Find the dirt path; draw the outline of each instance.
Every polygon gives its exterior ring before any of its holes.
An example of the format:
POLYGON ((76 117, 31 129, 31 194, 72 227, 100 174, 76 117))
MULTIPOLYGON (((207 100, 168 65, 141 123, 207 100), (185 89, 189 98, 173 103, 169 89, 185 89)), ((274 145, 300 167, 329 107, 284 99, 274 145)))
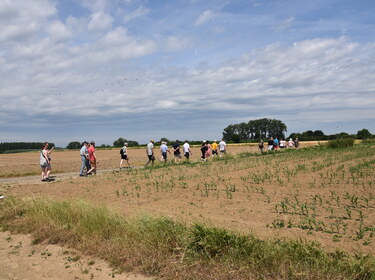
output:
MULTIPOLYGON (((16 177, 4 178, 0 178, 0 184, 17 184, 21 185, 26 184, 41 184, 41 177, 40 175, 37 175, 33 176, 26 176, 16 177)), ((50 177, 56 181, 60 181, 71 178, 76 178, 80 177, 78 173, 76 172, 70 172, 68 173, 62 173, 54 174, 50 177)), ((98 174, 108 173, 113 172, 126 172, 126 170, 130 170, 130 168, 118 169, 120 168, 114 168, 112 169, 98 170, 98 174)), ((138 168, 142 168, 144 167, 140 167, 138 168)))
POLYGON ((49 244, 44 244, 32 245, 32 237, 29 235, 13 235, 8 232, 0 232, 0 279, 5 280, 11 280, 21 279, 25 280, 62 279, 83 280, 94 279, 105 280, 114 279, 141 280, 152 279, 140 275, 126 274, 119 274, 112 270, 105 261, 95 258, 84 256, 71 249, 49 244))

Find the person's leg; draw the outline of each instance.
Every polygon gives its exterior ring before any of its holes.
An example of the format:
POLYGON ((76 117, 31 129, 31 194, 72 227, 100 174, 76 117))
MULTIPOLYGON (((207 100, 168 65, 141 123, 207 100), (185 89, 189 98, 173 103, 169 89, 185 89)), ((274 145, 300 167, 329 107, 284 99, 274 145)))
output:
POLYGON ((81 158, 82 162, 80 171, 79 175, 81 176, 85 175, 83 173, 86 166, 86 158, 83 156, 81 156, 81 158))
POLYGON ((46 168, 46 177, 44 178, 48 179, 51 172, 51 167, 50 166, 46 168))
POLYGON ((45 167, 41 167, 42 171, 41 175, 42 177, 42 181, 45 180, 45 167))
POLYGON ((124 159, 121 159, 120 164, 120 170, 122 168, 123 160, 124 159))

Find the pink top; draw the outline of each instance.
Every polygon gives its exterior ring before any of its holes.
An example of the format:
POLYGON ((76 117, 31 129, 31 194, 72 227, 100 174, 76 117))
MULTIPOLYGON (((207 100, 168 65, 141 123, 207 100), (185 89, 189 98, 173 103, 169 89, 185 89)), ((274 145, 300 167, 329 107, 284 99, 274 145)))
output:
POLYGON ((95 161, 96 159, 94 155, 95 150, 94 146, 90 146, 88 149, 89 157, 90 161, 95 161))

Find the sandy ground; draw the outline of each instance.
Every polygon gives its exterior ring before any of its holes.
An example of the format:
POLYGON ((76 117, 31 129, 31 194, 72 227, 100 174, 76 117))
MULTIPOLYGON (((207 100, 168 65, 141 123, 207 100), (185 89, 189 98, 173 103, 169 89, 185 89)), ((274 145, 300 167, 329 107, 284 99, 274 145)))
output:
POLYGON ((152 279, 142 276, 123 273, 119 274, 114 271, 103 261, 99 259, 85 256, 71 249, 49 244, 44 244, 32 245, 32 238, 28 235, 13 235, 8 232, 0 232, 0 280, 42 280, 46 279, 51 280, 59 280, 63 279, 82 280, 96 279, 101 280, 112 279, 141 280, 152 279))

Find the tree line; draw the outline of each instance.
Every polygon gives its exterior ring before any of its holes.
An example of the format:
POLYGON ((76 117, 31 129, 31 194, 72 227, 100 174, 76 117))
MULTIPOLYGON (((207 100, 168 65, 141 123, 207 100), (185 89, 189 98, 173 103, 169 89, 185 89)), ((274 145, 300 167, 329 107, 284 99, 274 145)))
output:
MULTIPOLYGON (((0 143, 0 153, 4 153, 8 151, 13 151, 13 152, 17 151, 36 150, 41 150, 44 145, 44 142, 2 142, 4 143, 0 143)), ((56 145, 53 143, 49 143, 50 147, 52 147, 56 145)))
MULTIPOLYGON (((271 137, 285 138, 285 133, 287 129, 286 125, 280 120, 271 119, 263 118, 265 119, 252 120, 237 124, 232 124, 223 129, 223 137, 226 141, 234 143, 257 141, 261 139, 267 139, 271 137)), ((310 130, 300 133, 291 133, 288 138, 298 138, 302 141, 307 141, 330 140, 341 138, 345 138, 368 139, 375 138, 375 135, 371 134, 369 130, 364 128, 364 129, 358 131, 357 134, 349 134, 345 132, 337 133, 339 134, 326 135, 320 130, 310 130)), ((21 152, 31 150, 40 150, 44 144, 43 142, 4 142, 0 144, 0 153, 13 152, 21 152)), ((126 141, 129 147, 133 147, 144 146, 133 140, 128 140, 121 137, 113 142, 113 146, 105 145, 97 146, 103 148, 122 147, 126 141)), ((78 141, 71 141, 66 147, 66 149, 80 149, 84 143, 78 141)), ((169 143, 173 142, 168 139, 163 137, 159 141, 155 141, 155 145, 159 145, 164 141, 169 143)), ((201 140, 189 140, 189 143, 193 145, 197 145, 201 144, 201 140)), ((49 143, 51 148, 56 145, 53 143, 49 143)))

